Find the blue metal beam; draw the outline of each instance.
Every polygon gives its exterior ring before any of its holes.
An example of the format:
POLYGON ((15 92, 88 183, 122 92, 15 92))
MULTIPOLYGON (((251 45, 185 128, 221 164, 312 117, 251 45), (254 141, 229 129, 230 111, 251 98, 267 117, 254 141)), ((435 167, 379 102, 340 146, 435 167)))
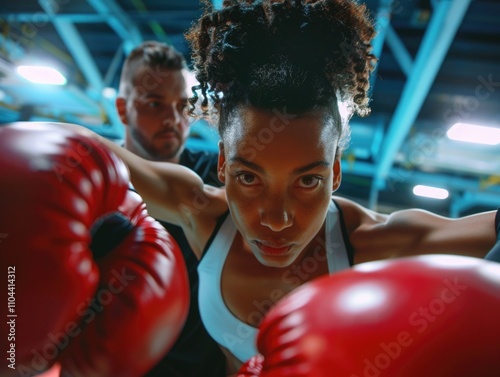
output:
MULTIPOLYGON (((458 217, 460 213, 474 205, 481 205, 493 208, 498 208, 500 201, 500 185, 492 186, 485 189, 479 179, 457 177, 452 175, 435 174, 397 168, 391 168, 388 174, 388 180, 394 184, 400 183, 411 184, 423 184, 432 186, 445 188, 451 192, 465 192, 465 195, 454 200, 450 206, 450 217, 458 217)), ((357 161, 353 162, 347 161, 343 161, 342 168, 344 174, 351 174, 359 176, 372 177, 376 174, 376 165, 357 161)), ((375 205, 372 209, 376 209, 375 205)))
POLYGON ((118 48, 117 48, 112 60, 111 64, 109 66, 104 78, 104 86, 107 87, 111 86, 113 80, 116 75, 120 72, 122 65, 122 59, 124 55, 124 43, 122 43, 122 45, 118 48))
MULTIPOLYGON (((387 28, 389 27, 391 18, 391 12, 392 8, 393 0, 379 0, 379 5, 377 11, 375 20, 375 24, 376 36, 372 42, 373 49, 372 50, 373 55, 379 59, 382 53, 383 47, 385 41, 387 28)), ((372 93, 376 79, 378 67, 378 63, 371 77, 370 82, 370 93, 372 93)))
MULTIPOLYGON (((388 179, 395 183, 418 184, 424 184, 434 186, 441 186, 446 185, 445 189, 456 190, 478 192, 482 191, 495 193, 500 195, 500 185, 493 185, 485 189, 479 179, 457 177, 452 175, 429 173, 409 169, 405 170, 401 168, 391 168, 388 174, 388 179)), ((358 161, 353 162, 343 161, 342 167, 343 173, 369 177, 375 176, 377 166, 371 163, 358 161)))
POLYGON ((214 9, 218 10, 222 9, 223 1, 224 0, 212 0, 212 3, 214 7, 214 9))
POLYGON ((107 21, 111 27, 121 38, 124 42, 125 54, 127 55, 138 45, 144 40, 136 24, 132 20, 114 0, 86 0, 99 14, 107 17, 107 21))
POLYGON ((390 24, 391 17, 391 13, 393 0, 379 0, 379 5, 377 11, 375 20, 375 24, 376 36, 372 42, 373 49, 372 52, 378 59, 381 55, 381 54, 385 40, 386 32, 390 24))
POLYGON ((103 88, 103 82, 101 74, 91 54, 76 27, 70 22, 58 19, 54 19, 53 24, 60 37, 63 41, 78 65, 88 84, 91 90, 95 92, 94 99, 98 99, 103 88))
MULTIPOLYGON (((37 26, 45 23, 52 22, 53 18, 69 21, 75 24, 84 23, 107 23, 111 15, 105 13, 99 14, 62 13, 50 14, 40 12, 32 13, 4 13, 0 12, 0 19, 10 23, 18 22, 19 23, 33 23, 37 26)), ((156 11, 152 12, 130 11, 126 13, 128 18, 133 21, 145 22, 161 20, 165 23, 170 25, 174 21, 176 26, 185 25, 200 16, 200 11, 196 10, 186 10, 176 9, 175 12, 169 11, 156 11)))
POLYGON ((463 195, 452 201, 450 208, 450 217, 459 217, 461 213, 475 206, 482 206, 489 207, 493 210, 499 206, 500 200, 500 193, 480 192, 465 192, 463 195))
MULTIPOLYGON (((54 27, 78 65, 88 84, 87 93, 91 99, 102 106, 107 116, 110 121, 113 132, 118 133, 122 132, 122 125, 116 112, 114 105, 110 104, 108 99, 102 97, 102 91, 104 88, 103 78, 90 52, 74 24, 68 21, 54 18, 52 20, 54 27)), ((51 8, 45 9, 47 14, 51 14, 51 8)), ((40 2, 41 6, 45 6, 46 2, 40 2)))
POLYGON ((386 33, 386 37, 387 43, 391 50, 395 58, 406 77, 409 77, 413 69, 413 61, 411 55, 406 48, 404 44, 399 37, 394 29, 389 24, 386 33))
POLYGON ((414 122, 429 91, 468 7, 471 0, 440 0, 435 9, 417 54, 411 74, 406 84, 399 102, 391 121, 381 149, 381 155, 376 168, 374 179, 374 184, 377 189, 384 187, 384 179, 387 177, 393 163, 394 158, 414 122))
POLYGON ((16 22, 40 25, 51 22, 55 19, 66 21, 70 21, 73 23, 104 23, 108 21, 109 16, 94 14, 89 14, 63 13, 52 14, 46 13, 38 12, 36 13, 0 13, 0 19, 7 21, 8 23, 12 23, 16 22))
MULTIPOLYGON (((13 61, 20 60, 25 56, 25 52, 24 50, 19 43, 8 38, 2 34, 0 34, 0 45, 5 52, 6 52, 9 59, 13 61)), ((0 60, 0 64, 2 64, 2 60, 0 60)))
MULTIPOLYGON (((45 12, 50 18, 56 30, 78 65, 88 84, 87 93, 91 99, 100 105, 106 114, 111 124, 109 128, 110 132, 119 135, 123 135, 123 126, 118 116, 113 103, 107 98, 102 96, 102 92, 105 87, 102 76, 90 52, 75 26, 71 21, 57 18, 51 5, 48 1, 39 0, 39 4, 45 12)), ((100 11, 106 15, 105 11, 110 12, 116 11, 119 15, 121 11, 112 0, 108 0, 105 2, 97 2, 100 11)), ((130 25, 131 31, 130 35, 133 41, 134 36, 133 29, 133 25, 130 25)), ((115 20, 107 13, 108 20, 115 20)))

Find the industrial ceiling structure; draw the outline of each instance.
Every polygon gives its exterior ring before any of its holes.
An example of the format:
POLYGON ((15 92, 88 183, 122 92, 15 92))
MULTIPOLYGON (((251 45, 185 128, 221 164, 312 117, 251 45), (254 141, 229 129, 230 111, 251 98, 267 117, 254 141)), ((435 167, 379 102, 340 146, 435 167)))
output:
MULTIPOLYGON (((374 209, 386 212, 409 207, 418 207, 453 217, 500 207, 500 136, 490 136, 490 145, 451 140, 446 133, 455 123, 468 123, 490 127, 500 134, 500 0, 367 0, 367 4, 375 20, 378 33, 373 49, 379 61, 372 83, 372 114, 366 118, 354 118, 351 123, 352 141, 343 158, 343 182, 338 194, 349 197, 374 209), (412 192, 414 185, 427 185, 448 190, 449 196, 442 200, 417 197, 412 192)), ((184 38, 185 32, 203 12, 199 0, 40 0, 2 1, 0 12, 0 124, 20 120, 50 120, 79 123, 113 139, 121 139, 124 131, 113 106, 121 67, 127 53, 141 41, 153 39, 171 43, 190 60, 190 50, 184 38), (67 84, 59 86, 35 85, 20 77, 16 71, 17 65, 43 63, 58 68, 67 77, 67 84)), ((193 124, 189 145, 193 148, 215 150, 217 133, 203 121, 193 124)), ((222 1, 214 1, 214 6, 220 7, 222 1)))

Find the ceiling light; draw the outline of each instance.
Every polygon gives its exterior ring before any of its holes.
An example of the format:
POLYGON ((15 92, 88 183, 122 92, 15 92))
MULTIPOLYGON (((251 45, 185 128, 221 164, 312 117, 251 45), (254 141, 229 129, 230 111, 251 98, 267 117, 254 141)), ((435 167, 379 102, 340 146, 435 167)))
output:
POLYGON ((419 196, 437 199, 444 199, 448 198, 449 194, 448 190, 445 189, 428 186, 422 185, 416 185, 413 189, 413 191, 414 195, 419 196))
POLYGON ((40 84, 57 85, 63 85, 67 83, 66 78, 57 70, 51 67, 45 66, 34 66, 22 65, 17 67, 17 73, 24 78, 34 83, 40 84))
POLYGON ((116 98, 117 93, 115 88, 111 87, 105 87, 102 91, 102 96, 105 98, 110 99, 112 100, 116 98))
POLYGON ((456 123, 448 130, 447 135, 452 140, 483 144, 490 145, 495 145, 500 144, 500 128, 489 127, 477 125, 462 123, 456 123))

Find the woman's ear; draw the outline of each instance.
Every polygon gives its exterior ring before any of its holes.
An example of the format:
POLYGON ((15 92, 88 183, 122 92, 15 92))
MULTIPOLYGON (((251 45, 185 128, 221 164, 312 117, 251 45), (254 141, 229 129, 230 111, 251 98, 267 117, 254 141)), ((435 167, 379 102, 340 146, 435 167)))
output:
POLYGON ((115 105, 117 112, 119 115, 121 122, 126 126, 128 122, 127 117, 127 111, 126 107, 127 107, 126 99, 122 97, 117 97, 115 101, 115 105))
POLYGON ((335 159, 333 167, 333 179, 332 192, 335 192, 340 186, 342 177, 341 160, 341 154, 337 152, 335 159))
POLYGON ((225 161, 224 146, 222 141, 219 141, 218 145, 219 149, 218 163, 217 172, 218 178, 221 182, 221 183, 225 184, 225 161))

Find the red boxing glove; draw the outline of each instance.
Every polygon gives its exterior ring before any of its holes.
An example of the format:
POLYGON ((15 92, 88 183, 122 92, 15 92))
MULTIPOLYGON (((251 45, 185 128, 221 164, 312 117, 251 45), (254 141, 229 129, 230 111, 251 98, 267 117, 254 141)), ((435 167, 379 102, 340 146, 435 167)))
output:
POLYGON ((268 377, 455 377, 500 377, 500 265, 480 259, 446 255, 429 255, 361 264, 349 270, 308 283, 287 296, 272 309, 261 324, 258 339, 258 349, 264 356, 263 371, 255 376, 268 377))
POLYGON ((128 173, 122 161, 96 141, 55 124, 41 123, 18 123, 0 128, 0 207, 3 213, 0 223, 2 257, 1 270, 8 279, 8 290, 3 290, 2 296, 7 312, 7 334, 2 333, 2 339, 7 339, 7 363, 1 363, 0 375, 32 375, 47 369, 56 361, 61 364, 62 375, 79 376, 137 376, 143 374, 159 360, 174 342, 185 320, 189 303, 188 281, 183 261, 178 247, 162 226, 149 217, 139 196, 128 191, 128 173), (111 242, 104 246, 102 240, 111 242))

